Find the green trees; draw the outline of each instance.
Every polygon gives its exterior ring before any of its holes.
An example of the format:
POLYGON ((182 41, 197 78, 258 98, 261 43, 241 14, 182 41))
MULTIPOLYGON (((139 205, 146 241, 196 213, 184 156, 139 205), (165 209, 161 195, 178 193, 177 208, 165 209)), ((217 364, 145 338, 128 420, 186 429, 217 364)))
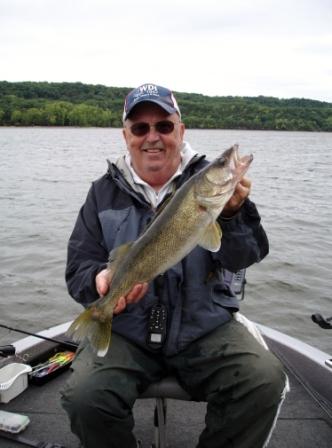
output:
POLYGON ((116 115, 109 110, 104 110, 98 107, 89 105, 84 103, 76 104, 63 101, 55 101, 51 102, 47 101, 38 107, 25 107, 25 105, 15 104, 14 108, 7 107, 7 114, 0 109, 0 125, 29 126, 77 126, 81 127, 90 126, 103 127, 120 126, 121 124, 116 115))
MULTIPOLYGON (((122 115, 123 101, 130 88, 120 88, 73 83, 22 82, 12 83, 3 80, 0 84, 0 126, 82 126, 122 127, 122 115)), ((210 97, 199 94, 183 93, 175 93, 187 128, 218 129, 245 129, 327 131, 332 131, 332 103, 297 98, 289 99, 282 99, 261 96, 255 97, 210 97)))
POLYGON ((203 98, 194 95, 190 98, 179 99, 180 105, 187 127, 196 127, 230 129, 296 130, 313 131, 332 131, 331 123, 332 103, 327 103, 302 99, 296 99, 284 100, 275 98, 263 97, 203 97, 203 98))
POLYGON ((68 125, 73 126, 111 126, 111 120, 106 118, 108 114, 111 118, 111 113, 103 110, 97 107, 84 104, 77 104, 72 107, 68 115, 68 125))

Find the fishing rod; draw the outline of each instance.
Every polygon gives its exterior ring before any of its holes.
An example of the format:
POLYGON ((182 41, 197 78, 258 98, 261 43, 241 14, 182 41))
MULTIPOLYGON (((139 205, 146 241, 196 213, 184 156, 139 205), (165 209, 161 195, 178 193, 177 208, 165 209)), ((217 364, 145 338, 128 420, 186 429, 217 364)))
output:
MULTIPOLYGON (((31 336, 45 340, 51 342, 59 344, 64 347, 68 349, 76 351, 78 344, 68 341, 63 341, 38 334, 15 328, 2 324, 0 324, 0 327, 5 329, 23 334, 31 336)), ((0 346, 0 350, 1 352, 1 348, 0 346)))

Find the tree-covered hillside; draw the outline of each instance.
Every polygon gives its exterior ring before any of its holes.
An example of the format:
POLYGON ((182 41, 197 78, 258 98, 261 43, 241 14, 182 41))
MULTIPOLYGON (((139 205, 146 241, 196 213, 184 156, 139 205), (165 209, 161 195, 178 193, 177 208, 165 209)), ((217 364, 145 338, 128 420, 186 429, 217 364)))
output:
MULTIPOLYGON (((12 83, 5 81, 0 81, 0 126, 86 126, 117 127, 122 125, 121 121, 124 97, 132 89, 128 88, 107 87, 102 85, 90 85, 78 83, 18 82, 12 83)), ((198 94, 175 92, 182 114, 183 120, 188 128, 230 129, 302 130, 307 131, 332 131, 332 103, 303 99, 280 99, 272 97, 211 97, 198 94)))

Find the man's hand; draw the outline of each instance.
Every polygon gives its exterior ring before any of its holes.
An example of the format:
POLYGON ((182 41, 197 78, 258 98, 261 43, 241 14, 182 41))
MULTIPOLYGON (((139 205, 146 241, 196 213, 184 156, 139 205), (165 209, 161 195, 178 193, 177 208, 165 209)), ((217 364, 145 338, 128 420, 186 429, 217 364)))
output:
POLYGON ((249 196, 251 188, 251 181, 247 177, 243 177, 239 183, 238 183, 232 196, 226 204, 221 214, 222 217, 229 218, 233 216, 240 208, 247 197, 249 196))
MULTIPOLYGON (((125 296, 120 297, 114 309, 114 314, 118 314, 122 312, 126 308, 127 304, 136 303, 143 298, 146 293, 148 289, 148 283, 139 283, 134 285, 131 291, 125 296)), ((97 274, 95 281, 98 294, 102 297, 108 293, 109 287, 111 281, 112 275, 109 269, 105 269, 97 274)))

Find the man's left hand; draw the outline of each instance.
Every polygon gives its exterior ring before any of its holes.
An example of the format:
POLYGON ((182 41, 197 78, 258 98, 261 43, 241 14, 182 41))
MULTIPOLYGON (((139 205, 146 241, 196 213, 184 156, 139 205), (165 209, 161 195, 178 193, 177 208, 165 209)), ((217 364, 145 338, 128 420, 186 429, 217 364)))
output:
POLYGON ((251 182, 249 178, 243 177, 236 187, 232 196, 226 204, 220 216, 227 218, 231 218, 241 207, 246 198, 249 196, 251 188, 251 182))

